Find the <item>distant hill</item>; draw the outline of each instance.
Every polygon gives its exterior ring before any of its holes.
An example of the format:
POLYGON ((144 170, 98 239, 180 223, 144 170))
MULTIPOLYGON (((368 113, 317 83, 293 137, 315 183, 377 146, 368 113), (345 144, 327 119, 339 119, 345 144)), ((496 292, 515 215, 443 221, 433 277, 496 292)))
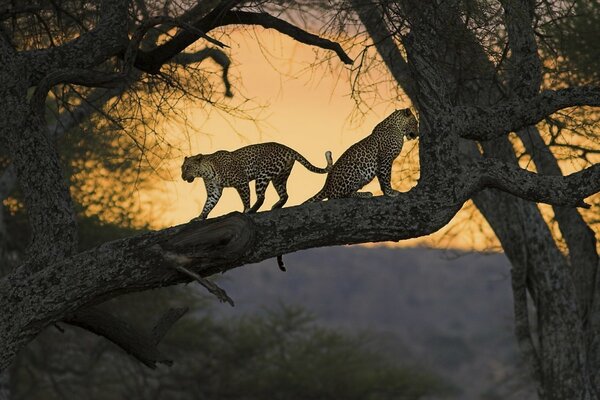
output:
POLYGON ((377 343, 405 364, 420 364, 436 372, 462 390, 456 399, 531 399, 531 386, 527 384, 527 368, 521 366, 513 330, 513 311, 510 283, 510 264, 503 254, 461 253, 419 248, 399 249, 380 247, 372 248, 348 246, 308 250, 284 256, 288 272, 279 271, 274 259, 236 269, 223 276, 219 282, 236 302, 236 308, 218 307, 224 315, 242 315, 280 304, 299 305, 313 313, 319 323, 357 332, 368 330, 376 333, 377 343))

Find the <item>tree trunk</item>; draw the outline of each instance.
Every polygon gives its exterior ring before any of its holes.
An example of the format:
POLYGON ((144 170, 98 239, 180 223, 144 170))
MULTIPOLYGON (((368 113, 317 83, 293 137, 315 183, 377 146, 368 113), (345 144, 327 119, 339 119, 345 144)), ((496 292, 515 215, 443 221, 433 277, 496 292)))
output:
MULTIPOLYGON (((594 342, 595 349, 590 349, 590 330, 588 320, 582 318, 592 306, 597 264, 595 240, 574 208, 558 207, 557 215, 574 238, 569 241, 580 249, 571 252, 575 277, 584 274, 585 278, 573 279, 571 268, 559 250, 536 205, 497 190, 486 190, 474 196, 474 202, 494 230, 512 264, 516 333, 522 352, 530 367, 541 399, 599 399, 594 380, 599 380, 597 354, 598 341, 594 342), (528 314, 527 291, 531 294, 537 313, 538 331, 532 331, 530 318, 528 314)), ((479 77, 483 83, 500 81, 483 50, 451 11, 444 12, 441 6, 429 15, 418 7, 411 8, 409 20, 414 28, 417 22, 429 21, 426 26, 453 26, 459 30, 444 36, 443 47, 433 54, 422 55, 432 65, 442 65, 439 71, 444 71, 444 79, 452 85, 460 102, 486 107, 486 101, 503 97, 495 86, 477 84, 479 77), (430 20, 440 13, 444 15, 444 22, 430 20), (458 77, 466 75, 471 78, 465 85, 458 77), (467 75, 472 71, 478 72, 473 76, 467 75)), ((420 103, 419 76, 411 72, 393 40, 394 35, 387 30, 382 13, 374 3, 368 6, 361 0, 354 0, 353 4, 380 54, 396 80, 416 104, 420 103)), ((506 138, 483 143, 484 156, 496 158, 517 165, 512 147, 506 138)), ((542 173, 561 175, 552 165, 553 155, 535 162, 542 173)), ((470 142, 460 144, 471 157, 480 157, 479 152, 470 142)), ((415 37, 411 35, 411 42, 405 43, 408 52, 415 49, 415 37)), ((435 40, 424 34, 421 40, 435 40)), ((591 318, 598 314, 595 310, 591 318)))

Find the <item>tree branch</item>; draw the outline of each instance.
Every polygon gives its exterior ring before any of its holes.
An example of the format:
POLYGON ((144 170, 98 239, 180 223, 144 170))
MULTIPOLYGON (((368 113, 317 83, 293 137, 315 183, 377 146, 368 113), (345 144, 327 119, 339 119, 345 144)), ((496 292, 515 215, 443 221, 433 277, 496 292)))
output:
POLYGON ((509 87, 519 96, 527 98, 532 97, 538 93, 542 79, 542 75, 541 60, 537 53, 537 45, 533 28, 533 22, 535 7, 535 0, 502 0, 501 2, 505 11, 504 15, 504 19, 508 35, 509 47, 511 51, 511 56, 507 63, 511 66, 509 72, 510 82, 509 87))
POLYGON ((310 247, 402 239, 428 234, 444 226, 462 206, 462 201, 453 200, 436 188, 429 191, 415 190, 396 198, 380 197, 369 200, 346 199, 313 204, 254 214, 234 213, 226 216, 188 224, 107 243, 49 266, 33 274, 26 273, 27 265, 22 266, 0 282, 0 302, 5 308, 0 317, 0 370, 6 367, 18 349, 34 337, 45 327, 81 309, 121 294, 190 281, 190 277, 173 269, 174 254, 179 255, 186 268, 203 277, 247 264, 310 247))
POLYGON ((225 290, 224 290, 214 283, 209 280, 204 278, 193 272, 181 265, 177 265, 173 268, 195 280, 208 290, 212 294, 221 302, 226 302, 232 306, 234 306, 234 302, 228 295, 225 290))
POLYGON ((231 90, 231 85, 228 73, 231 62, 228 56, 224 52, 217 48, 205 47, 205 48, 193 53, 187 53, 183 52, 176 55, 172 60, 174 62, 180 65, 186 65, 194 63, 199 63, 207 58, 211 58, 215 62, 221 66, 222 70, 222 78, 225 88, 225 95, 228 97, 233 97, 233 94, 231 90))
MULTIPOLYGON (((588 226, 576 208, 555 206, 553 208, 555 217, 562 235, 569 249, 568 254, 577 294, 580 308, 583 318, 587 320, 587 316, 591 308, 596 284, 596 273, 598 261, 598 255, 596 249, 596 240, 594 231, 588 226)), ((538 130, 534 126, 517 132, 527 151, 531 156, 535 164, 538 173, 546 175, 562 176, 562 172, 555 157, 543 140, 538 130)), ((594 328, 589 332, 596 332, 594 328)))
POLYGON ((31 69, 31 79, 34 84, 54 71, 67 68, 93 68, 126 49, 129 41, 127 33, 128 21, 128 9, 129 1, 117 0, 103 0, 100 6, 100 16, 98 25, 92 30, 83 34, 77 38, 60 46, 39 50, 20 52, 31 69))
POLYGON ((61 83, 69 83, 89 87, 118 88, 122 86, 127 86, 132 74, 133 65, 141 43, 145 34, 155 26, 166 23, 170 23, 176 26, 180 26, 207 40, 212 43, 221 46, 225 46, 224 44, 207 36, 205 33, 186 23, 177 21, 175 18, 161 16, 147 19, 137 27, 126 49, 123 62, 122 72, 112 73, 108 73, 101 71, 96 71, 84 68, 68 68, 58 69, 48 74, 39 82, 33 95, 30 101, 33 110, 43 115, 46 97, 49 90, 54 86, 61 83))
POLYGON ((540 175, 496 159, 489 158, 477 162, 476 172, 478 184, 484 187, 496 188, 524 199, 532 201, 564 206, 589 208, 590 206, 582 200, 600 191, 600 163, 578 172, 565 176, 554 176, 540 175))
POLYGON ((418 88, 407 63, 404 59, 397 45, 393 39, 392 33, 387 29, 382 11, 380 7, 372 1, 358 0, 352 0, 352 5, 371 38, 377 50, 396 81, 414 102, 418 97, 418 88))
POLYGON ((52 72, 41 80, 38 84, 30 100, 31 108, 41 116, 44 112, 47 95, 51 88, 58 84, 65 83, 89 87, 110 88, 117 89, 126 87, 127 75, 123 73, 108 73, 104 72, 78 68, 71 68, 67 69, 62 69, 52 72))
POLYGON ((267 29, 274 29, 290 37, 298 42, 330 50, 335 52, 343 63, 350 65, 354 62, 344 51, 341 46, 337 43, 310 33, 288 22, 265 13, 259 13, 239 11, 231 11, 225 14, 224 22, 230 24, 259 25, 267 29))
POLYGON ((150 332, 145 332, 133 326, 128 322, 109 313, 94 307, 88 307, 75 315, 67 317, 63 321, 68 324, 82 328, 107 339, 150 368, 155 369, 157 363, 172 365, 172 361, 167 358, 158 350, 157 346, 171 326, 187 312, 187 308, 171 309, 162 315, 150 332))
POLYGON ((462 138, 482 141, 486 141, 535 124, 551 114, 564 108, 576 106, 600 106, 600 86, 579 86, 565 89, 543 91, 538 95, 526 102, 520 99, 511 99, 494 106, 485 108, 470 106, 462 106, 456 107, 451 122, 462 138))
POLYGON ((189 281, 190 277, 175 270, 174 266, 180 265, 202 277, 302 249, 324 246, 406 239, 435 232, 449 221, 472 194, 486 186, 498 187, 526 198, 557 203, 573 204, 587 195, 600 189, 600 165, 566 177, 544 177, 492 160, 486 160, 473 170, 482 174, 479 186, 462 186, 463 193, 458 192, 453 180, 432 185, 420 184, 408 192, 393 198, 383 196, 370 199, 342 199, 253 214, 234 213, 227 216, 196 222, 111 242, 56 263, 34 274, 22 273, 28 269, 26 264, 0 282, 0 303, 5 308, 0 320, 0 367, 5 367, 19 347, 33 337, 44 327, 79 309, 121 294, 189 281), (13 315, 23 316, 15 322, 13 315))
MULTIPOLYGON (((352 61, 339 44, 307 32, 285 21, 265 13, 259 13, 240 11, 230 11, 227 7, 234 5, 225 4, 217 7, 198 22, 191 24, 200 31, 207 32, 217 27, 232 25, 259 25, 269 29, 274 29, 293 38, 299 42, 334 51, 344 63, 352 65, 352 61)), ((177 34, 174 38, 150 51, 146 52, 140 51, 136 58, 135 66, 139 69, 149 73, 158 73, 162 65, 196 41, 199 37, 197 33, 186 30, 177 34)))

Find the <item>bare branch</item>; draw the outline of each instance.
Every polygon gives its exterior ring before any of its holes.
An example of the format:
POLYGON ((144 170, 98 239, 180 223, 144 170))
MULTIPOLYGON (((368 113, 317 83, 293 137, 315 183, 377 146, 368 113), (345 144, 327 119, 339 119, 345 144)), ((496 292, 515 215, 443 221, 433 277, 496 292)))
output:
POLYGON ((211 58, 215 62, 221 66, 222 70, 222 79, 225 86, 225 95, 228 97, 232 97, 231 85, 228 73, 231 62, 228 56, 222 51, 216 48, 207 47, 205 48, 193 53, 187 53, 183 52, 176 55, 172 60, 174 62, 181 65, 186 65, 194 63, 199 63, 207 58, 211 58))
POLYGON ((177 254, 193 261, 185 267, 203 278, 239 266, 306 248, 319 246, 402 239, 430 233, 445 225, 460 208, 463 202, 447 201, 452 198, 437 189, 418 194, 414 191, 396 198, 381 197, 370 200, 348 199, 311 204, 255 214, 232 214, 111 242, 79 254, 32 274, 27 273, 28 265, 23 265, 0 282, 0 304, 8 306, 0 316, 0 369, 6 367, 18 349, 46 326, 81 308, 120 294, 189 281, 190 277, 172 269, 172 255, 177 254))
POLYGON ((281 33, 289 36, 298 42, 334 51, 343 63, 350 65, 354 62, 344 51, 339 44, 310 33, 303 30, 298 27, 278 18, 272 16, 266 13, 258 13, 239 11, 230 11, 225 15, 224 22, 230 24, 259 25, 267 29, 274 29, 281 33))
POLYGON ((127 80, 127 74, 117 73, 108 73, 86 69, 81 69, 74 68, 70 69, 63 69, 52 72, 41 80, 35 90, 30 101, 32 109, 40 115, 43 115, 47 95, 50 89, 56 85, 62 83, 69 83, 82 86, 120 89, 121 93, 126 86, 127 80))
POLYGON ((386 27, 383 14, 380 7, 372 1, 358 0, 352 0, 352 4, 360 19, 372 39, 375 46, 394 78, 410 98, 414 100, 418 98, 418 88, 407 63, 404 59, 396 43, 394 42, 392 34, 386 27))
MULTIPOLYGON (((207 32, 219 26, 236 25, 257 25, 276 30, 291 37, 299 42, 334 51, 345 64, 352 64, 352 60, 343 50, 339 44, 307 32, 285 21, 265 13, 259 13, 229 10, 233 5, 228 2, 223 2, 227 4, 217 7, 199 21, 191 25, 203 32, 207 32)), ((141 70, 150 73, 158 73, 162 65, 181 52, 200 37, 197 33, 186 30, 179 33, 169 41, 148 52, 139 52, 136 58, 135 66, 141 70)))
POLYGON ((186 23, 177 21, 175 18, 161 16, 145 20, 135 31, 126 49, 123 64, 122 72, 118 73, 109 73, 81 68, 72 68, 58 69, 45 76, 38 84, 30 102, 34 112, 38 112, 39 115, 43 115, 46 97, 49 90, 54 86, 61 83, 68 83, 90 87, 115 88, 121 88, 121 93, 132 78, 132 71, 134 62, 141 43, 145 34, 155 26, 166 23, 170 23, 177 26, 180 26, 209 41, 220 46, 226 46, 220 42, 209 37, 205 34, 194 27, 186 23))
POLYGON ((551 114, 564 108, 576 106, 600 106, 600 86, 579 86, 565 89, 543 91, 538 95, 526 102, 519 99, 513 99, 503 102, 498 105, 484 108, 471 106, 455 107, 455 115, 452 119, 452 124, 462 138, 484 141, 492 139, 535 124, 539 122, 551 114))

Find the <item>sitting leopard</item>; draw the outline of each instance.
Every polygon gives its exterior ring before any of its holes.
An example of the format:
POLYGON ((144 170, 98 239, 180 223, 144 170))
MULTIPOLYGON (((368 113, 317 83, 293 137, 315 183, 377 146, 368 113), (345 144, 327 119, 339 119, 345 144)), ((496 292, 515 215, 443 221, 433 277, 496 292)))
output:
POLYGON ((311 202, 329 199, 351 197, 371 197, 371 192, 356 192, 377 176, 383 193, 388 196, 395 196, 399 193, 391 187, 390 179, 392 163, 400 153, 403 145, 404 135, 409 139, 415 139, 418 135, 418 122, 409 108, 395 111, 376 126, 370 135, 348 148, 335 163, 328 175, 324 186, 321 191, 306 202, 311 202))
POLYGON ((326 152, 327 168, 319 168, 313 165, 300 154, 287 146, 272 142, 246 146, 231 152, 222 150, 208 155, 199 154, 191 157, 185 157, 182 167, 182 179, 188 182, 193 182, 195 177, 203 177, 206 188, 207 199, 200 215, 195 220, 205 219, 217 203, 221 196, 224 187, 234 187, 240 195, 244 208, 244 212, 256 212, 264 202, 266 189, 271 180, 279 196, 279 200, 272 208, 281 208, 286 202, 288 198, 286 184, 295 161, 299 162, 309 170, 316 173, 327 173, 332 167, 331 151, 326 152), (256 180, 256 203, 250 208, 250 195, 249 184, 251 180, 256 180))

